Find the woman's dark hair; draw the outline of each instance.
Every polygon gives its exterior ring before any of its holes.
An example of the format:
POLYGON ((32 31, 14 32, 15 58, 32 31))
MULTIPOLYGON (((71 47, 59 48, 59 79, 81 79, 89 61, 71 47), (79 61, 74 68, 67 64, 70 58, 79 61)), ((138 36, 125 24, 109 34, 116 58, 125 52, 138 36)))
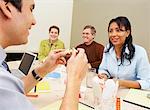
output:
MULTIPOLYGON (((131 29, 131 25, 127 17, 120 16, 116 18, 111 20, 109 23, 108 28, 108 33, 109 31, 110 25, 114 22, 118 25, 120 29, 123 27, 125 27, 126 32, 128 29, 130 32, 129 36, 127 38, 126 36, 125 43, 123 45, 121 53, 121 64, 119 65, 123 64, 125 58, 126 59, 131 63, 131 59, 134 57, 135 51, 135 47, 133 45, 132 40, 131 29), (127 54, 125 50, 125 49, 128 48, 129 52, 127 54)), ((109 51, 113 46, 113 45, 109 39, 109 46, 106 50, 105 52, 108 53, 106 52, 110 52, 109 51)))
POLYGON ((52 28, 54 28, 58 30, 58 35, 60 32, 60 30, 58 26, 53 25, 53 26, 52 25, 49 29, 49 33, 50 32, 52 28))
POLYGON ((22 0, 3 0, 7 3, 6 4, 10 2, 13 6, 15 6, 21 13, 22 4, 22 0))

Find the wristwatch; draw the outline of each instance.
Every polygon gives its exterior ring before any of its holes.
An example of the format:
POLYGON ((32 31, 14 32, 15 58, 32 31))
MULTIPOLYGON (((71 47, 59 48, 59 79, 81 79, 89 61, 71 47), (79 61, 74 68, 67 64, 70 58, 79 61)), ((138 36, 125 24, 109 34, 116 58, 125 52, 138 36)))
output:
POLYGON ((34 69, 32 72, 33 77, 38 81, 41 81, 43 78, 40 77, 35 71, 34 69))

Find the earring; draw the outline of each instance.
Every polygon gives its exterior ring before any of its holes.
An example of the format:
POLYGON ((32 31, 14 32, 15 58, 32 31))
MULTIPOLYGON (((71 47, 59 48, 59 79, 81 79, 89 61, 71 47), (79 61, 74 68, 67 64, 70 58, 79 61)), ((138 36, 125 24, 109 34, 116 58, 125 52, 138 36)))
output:
POLYGON ((127 44, 125 48, 125 52, 128 56, 129 54, 129 50, 127 44))

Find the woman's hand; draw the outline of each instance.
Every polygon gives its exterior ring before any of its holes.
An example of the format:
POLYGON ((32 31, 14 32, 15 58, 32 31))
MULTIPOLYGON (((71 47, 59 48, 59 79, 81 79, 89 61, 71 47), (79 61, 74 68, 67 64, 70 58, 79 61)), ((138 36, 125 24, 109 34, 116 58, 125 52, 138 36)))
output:
POLYGON ((107 80, 108 78, 106 74, 104 73, 99 73, 98 76, 101 80, 102 79, 107 80))

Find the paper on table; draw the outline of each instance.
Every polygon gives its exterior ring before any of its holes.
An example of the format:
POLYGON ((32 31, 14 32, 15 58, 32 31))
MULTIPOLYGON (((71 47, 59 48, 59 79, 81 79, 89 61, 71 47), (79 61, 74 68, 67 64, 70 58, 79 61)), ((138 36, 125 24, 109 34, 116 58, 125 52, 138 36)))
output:
MULTIPOLYGON (((58 101, 53 103, 39 110, 59 110, 62 100, 60 100, 58 101)), ((90 108, 86 106, 79 103, 79 109, 77 110, 89 110, 90 108)))
POLYGON ((150 94, 150 91, 146 91, 137 89, 130 89, 126 96, 123 100, 124 101, 134 104, 141 106, 145 108, 149 108, 150 110, 150 100, 147 96, 147 94, 150 94))
POLYGON ((43 81, 39 82, 36 86, 36 92, 50 92, 51 88, 49 82, 47 81, 43 81))

